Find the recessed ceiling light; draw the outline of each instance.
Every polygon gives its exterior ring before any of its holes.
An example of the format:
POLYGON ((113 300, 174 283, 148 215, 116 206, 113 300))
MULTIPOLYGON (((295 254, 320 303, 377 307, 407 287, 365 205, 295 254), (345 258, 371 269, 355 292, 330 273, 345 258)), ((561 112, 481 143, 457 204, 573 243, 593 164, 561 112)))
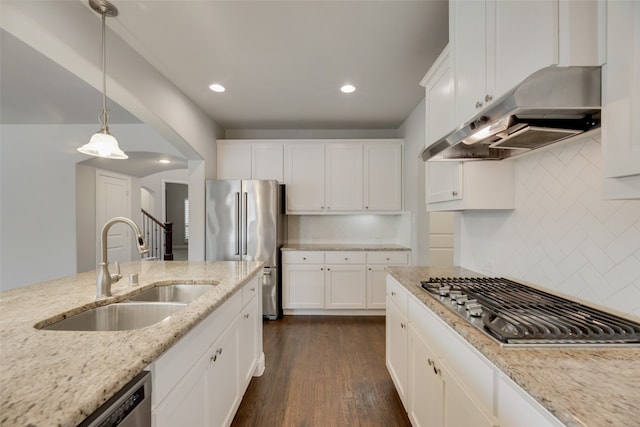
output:
POLYGON ((225 92, 225 87, 219 84, 215 83, 216 84, 211 84, 209 87, 212 91, 220 93, 225 92))
POLYGON ((355 92, 356 89, 355 86, 348 84, 344 85, 339 89, 344 93, 351 93, 355 92))
POLYGON ((171 162, 170 160, 166 159, 162 159, 158 160, 159 163, 166 164, 170 164, 171 162))

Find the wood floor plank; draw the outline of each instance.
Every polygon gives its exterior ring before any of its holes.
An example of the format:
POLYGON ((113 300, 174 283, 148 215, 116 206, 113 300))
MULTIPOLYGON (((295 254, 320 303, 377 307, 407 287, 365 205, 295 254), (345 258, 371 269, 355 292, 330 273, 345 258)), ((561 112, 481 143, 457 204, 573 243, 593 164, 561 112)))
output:
POLYGON ((385 318, 381 316, 286 316, 278 321, 264 321, 264 347, 266 362, 266 370, 262 377, 253 378, 233 422, 232 427, 260 426, 271 427, 338 427, 347 426, 378 427, 411 426, 385 365, 385 318))

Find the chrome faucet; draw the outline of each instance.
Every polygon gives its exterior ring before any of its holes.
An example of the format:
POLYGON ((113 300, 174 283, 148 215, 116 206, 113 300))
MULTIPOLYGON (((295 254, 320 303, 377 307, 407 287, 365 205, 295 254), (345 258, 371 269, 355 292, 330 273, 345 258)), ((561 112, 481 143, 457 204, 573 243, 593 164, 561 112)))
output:
POLYGON ((109 272, 108 266, 107 245, 107 238, 109 229, 116 223, 124 223, 130 226, 136 235, 138 250, 140 254, 148 253, 149 249, 138 226, 130 219, 124 217, 115 217, 106 222, 102 229, 101 236, 101 261, 98 270, 96 286, 97 290, 97 298, 107 297, 111 296, 111 284, 120 281, 121 277, 119 264, 116 260, 116 265, 117 273, 112 276, 109 272))

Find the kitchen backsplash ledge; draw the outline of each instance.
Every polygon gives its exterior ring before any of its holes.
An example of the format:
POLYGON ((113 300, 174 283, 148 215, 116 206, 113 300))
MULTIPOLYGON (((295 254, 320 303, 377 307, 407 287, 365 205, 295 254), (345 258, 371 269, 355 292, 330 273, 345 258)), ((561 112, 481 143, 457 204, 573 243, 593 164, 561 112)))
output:
POLYGON ((602 200, 602 160, 599 136, 582 138, 516 159, 516 207, 515 211, 463 212, 458 214, 456 228, 457 259, 460 266, 486 274, 514 277, 632 315, 640 316, 640 200, 602 200))

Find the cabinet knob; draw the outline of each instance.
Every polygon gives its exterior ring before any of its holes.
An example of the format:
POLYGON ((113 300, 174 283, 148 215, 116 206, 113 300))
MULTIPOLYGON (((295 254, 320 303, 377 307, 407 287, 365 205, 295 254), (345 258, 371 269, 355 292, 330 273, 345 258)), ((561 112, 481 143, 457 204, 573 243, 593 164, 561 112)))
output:
POLYGON ((249 319, 250 316, 249 313, 245 314, 244 317, 245 319, 249 319))
POLYGON ((392 296, 396 296, 396 292, 394 291, 392 291, 391 294, 392 296))
POLYGON ((365 206, 365 209, 368 209, 368 206, 365 206))
POLYGON ((475 108, 478 109, 482 107, 483 105, 483 103, 479 101, 477 101, 475 105, 475 108))
POLYGON ((406 326, 406 324, 401 322, 401 324, 400 322, 401 328, 405 328, 406 326))
POLYGON ((303 260, 306 260, 308 258, 304 257, 303 256, 303 260))
POLYGON ((389 261, 390 259, 391 258, 387 257, 386 260, 389 261))
POLYGON ((484 96, 486 97, 484 98, 485 102, 491 102, 493 98, 492 95, 488 94, 484 96))
POLYGON ((427 360, 429 366, 434 366, 434 362, 429 358, 427 360))
POLYGON ((215 355, 210 358, 210 363, 212 363, 216 361, 217 359, 217 355, 215 355))
POLYGON ((348 259, 348 257, 345 257, 344 260, 347 261, 348 259))
POLYGON ((367 269, 370 271, 372 271, 372 268, 370 267, 367 269))
POLYGON ((323 271, 325 269, 321 267, 320 270, 321 271, 323 271))
POLYGON ((458 192, 456 191, 452 191, 452 196, 457 196, 458 194, 458 192))
POLYGON ((327 271, 330 271, 330 268, 327 268, 327 271))

